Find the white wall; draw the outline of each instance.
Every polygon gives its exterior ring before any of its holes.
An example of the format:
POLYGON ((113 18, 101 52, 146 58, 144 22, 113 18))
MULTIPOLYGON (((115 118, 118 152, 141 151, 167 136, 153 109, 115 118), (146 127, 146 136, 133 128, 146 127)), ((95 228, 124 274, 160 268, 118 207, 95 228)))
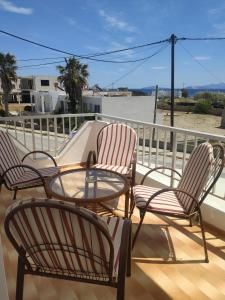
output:
POLYGON ((99 105, 100 107, 100 111, 102 114, 102 98, 104 97, 98 96, 100 97, 96 96, 84 96, 83 99, 83 103, 87 104, 88 112, 94 112, 94 107, 95 105, 99 105), (89 109, 91 103, 92 107, 92 110, 89 109))
POLYGON ((58 83, 57 77, 55 76, 46 76, 42 75, 44 76, 34 76, 34 90, 39 91, 50 91, 55 90, 55 85, 53 84, 58 83), (49 86, 41 86, 41 80, 49 80, 49 86))
MULTIPOLYGON (((127 97, 128 96, 124 97, 83 97, 84 103, 91 104, 92 102, 94 110, 94 105, 100 105, 100 112, 104 114, 130 119, 146 122, 153 122, 154 108, 155 97, 151 96, 133 96, 127 97)), ((162 125, 162 120, 161 113, 158 112, 157 117, 157 123, 162 125)))
MULTIPOLYGON (((102 100, 102 113, 104 114, 113 115, 118 117, 130 119, 137 120, 145 122, 153 122, 154 108, 154 104, 155 98, 151 96, 132 96, 130 97, 104 97, 102 100)), ((157 123, 161 123, 160 121, 161 117, 158 117, 157 123)))

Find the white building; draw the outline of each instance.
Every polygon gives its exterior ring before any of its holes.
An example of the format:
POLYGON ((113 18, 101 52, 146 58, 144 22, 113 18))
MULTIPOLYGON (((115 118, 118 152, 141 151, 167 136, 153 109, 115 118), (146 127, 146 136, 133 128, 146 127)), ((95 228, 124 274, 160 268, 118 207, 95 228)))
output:
MULTIPOLYGON (((11 101, 14 102, 19 102, 30 103, 31 101, 31 93, 35 91, 40 92, 44 92, 55 91, 59 89, 60 85, 60 84, 57 79, 57 76, 37 75, 39 76, 30 76, 18 77, 17 82, 14 83, 15 87, 12 91, 12 97, 11 101)), ((0 83, 0 94, 4 93, 3 92, 0 83)))
POLYGON ((53 113, 51 112, 60 113, 68 113, 68 97, 64 91, 51 91, 51 90, 47 92, 38 91, 40 92, 35 91, 31 92, 31 95, 32 103, 34 103, 35 112, 38 113, 44 114, 45 113, 53 113))
MULTIPOLYGON (((155 101, 155 97, 151 96, 139 96, 113 97, 91 96, 83 96, 84 111, 100 113, 108 115, 112 115, 123 118, 129 119, 140 120, 144 122, 153 122, 155 101)), ((157 123, 161 124, 161 113, 157 113, 157 123)))

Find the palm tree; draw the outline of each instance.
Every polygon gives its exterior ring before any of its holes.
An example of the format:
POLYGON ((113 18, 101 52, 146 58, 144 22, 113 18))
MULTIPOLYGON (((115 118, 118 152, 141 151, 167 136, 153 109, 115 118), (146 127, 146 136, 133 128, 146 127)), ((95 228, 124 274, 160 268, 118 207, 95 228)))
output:
POLYGON ((9 96, 11 92, 14 87, 13 82, 16 82, 17 78, 16 73, 17 66, 16 65, 16 60, 15 56, 14 56, 9 53, 5 53, 7 54, 0 53, 0 76, 1 84, 3 91, 3 101, 5 108, 5 112, 7 116, 8 114, 8 106, 9 96))
POLYGON ((62 83, 64 84, 65 89, 66 93, 68 93, 72 106, 72 111, 73 113, 82 112, 83 108, 82 101, 82 90, 87 83, 87 78, 89 74, 88 71, 88 65, 84 64, 81 64, 78 60, 73 57, 74 58, 65 59, 66 63, 66 66, 57 66, 57 68, 60 74, 60 76, 58 76, 58 80, 62 83))

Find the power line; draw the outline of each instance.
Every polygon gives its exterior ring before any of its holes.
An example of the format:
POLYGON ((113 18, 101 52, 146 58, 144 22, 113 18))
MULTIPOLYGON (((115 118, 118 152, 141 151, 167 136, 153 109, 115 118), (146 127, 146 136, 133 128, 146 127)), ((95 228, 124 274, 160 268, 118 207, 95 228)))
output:
POLYGON ((60 56, 56 57, 51 57, 37 58, 33 58, 21 59, 17 59, 17 62, 21 62, 32 61, 40 61, 47 60, 58 59, 62 59, 72 57, 70 56, 66 56, 68 57, 63 56, 60 56))
POLYGON ((200 41, 215 40, 225 40, 225 37, 211 37, 199 38, 195 38, 181 37, 183 38, 178 38, 175 40, 183 40, 196 41, 200 41))
POLYGON ((179 45, 193 58, 203 69, 215 79, 221 81, 219 82, 223 82, 223 80, 219 78, 212 72, 201 63, 200 64, 199 60, 194 57, 194 55, 192 55, 192 53, 182 45, 182 43, 177 44, 179 45))
POLYGON ((43 63, 39 64, 27 65, 17 67, 17 69, 21 69, 22 67, 22 69, 26 68, 35 67, 41 66, 52 65, 65 62, 66 61, 54 61, 56 62, 43 63))
MULTIPOLYGON (((65 62, 63 61, 54 61, 56 62, 43 63, 39 64, 35 64, 29 65, 19 66, 18 69, 24 68, 35 67, 50 65, 61 63, 65 62)), ((152 55, 149 55, 149 56, 142 58, 133 60, 129 60, 121 62, 122 63, 127 63, 143 61, 147 60, 147 59, 152 57, 152 55)))
POLYGON ((113 85, 122 79, 126 77, 132 73, 138 68, 141 66, 148 60, 154 56, 158 54, 168 47, 168 43, 167 45, 162 47, 157 51, 143 61, 139 64, 117 79, 112 82, 108 85, 103 88, 104 89, 108 88, 109 86, 113 85))
MULTIPOLYGON (((114 53, 126 51, 138 48, 145 47, 162 43, 168 42, 168 39, 146 44, 136 46, 122 49, 107 52, 92 54, 94 55, 87 56, 79 55, 62 50, 52 47, 46 45, 41 43, 35 42, 30 40, 11 33, 1 30, 0 29, 0 33, 2 33, 15 38, 34 45, 47 49, 57 52, 65 54, 71 56, 77 57, 77 58, 90 60, 102 62, 111 63, 125 63, 120 61, 121 62, 116 61, 99 59, 94 58, 94 57, 102 55, 106 55, 114 53)), ((129 62, 134 62, 132 61, 126 61, 129 62)))

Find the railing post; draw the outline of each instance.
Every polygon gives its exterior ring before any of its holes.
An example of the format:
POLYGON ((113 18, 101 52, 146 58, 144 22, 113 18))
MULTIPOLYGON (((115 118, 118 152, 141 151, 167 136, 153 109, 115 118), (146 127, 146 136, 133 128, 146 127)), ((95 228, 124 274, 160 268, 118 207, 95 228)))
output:
POLYGON ((32 151, 35 151, 36 149, 35 135, 34 128, 34 120, 35 119, 31 118, 31 130, 32 140, 32 144, 33 148, 32 146, 32 151))
POLYGON ((57 117, 54 117, 54 153, 56 157, 57 154, 57 117))
MULTIPOLYGON (((175 133, 171 131, 171 132, 173 136, 173 141, 172 156, 172 169, 176 170, 174 169, 176 169, 176 160, 177 144, 177 137, 176 133, 175 133)), ((171 177, 171 187, 174 187, 174 184, 175 174, 172 170, 171 177)))

